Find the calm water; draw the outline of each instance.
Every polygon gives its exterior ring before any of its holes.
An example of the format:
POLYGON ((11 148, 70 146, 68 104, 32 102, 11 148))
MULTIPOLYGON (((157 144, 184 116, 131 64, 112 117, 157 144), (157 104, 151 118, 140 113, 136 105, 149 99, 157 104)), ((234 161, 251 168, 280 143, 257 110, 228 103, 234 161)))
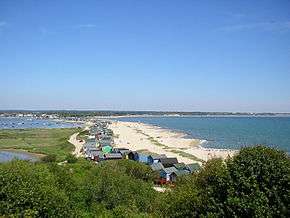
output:
POLYGON ((290 117, 151 117, 143 117, 141 118, 121 118, 117 120, 126 121, 141 122, 155 125, 184 132, 195 138, 207 140, 203 145, 205 147, 238 149, 244 146, 248 146, 258 144, 263 144, 278 148, 287 152, 290 152, 290 117))
POLYGON ((27 153, 18 152, 10 151, 1 151, 0 149, 0 163, 3 162, 5 162, 10 161, 15 159, 22 160, 27 160, 32 161, 34 162, 38 160, 39 159, 35 156, 31 154, 27 153))
POLYGON ((79 126, 81 125, 74 123, 61 122, 45 119, 39 119, 31 118, 33 119, 27 118, 6 118, 2 117, 1 119, 0 117, 0 129, 15 129, 34 128, 67 128, 79 126))

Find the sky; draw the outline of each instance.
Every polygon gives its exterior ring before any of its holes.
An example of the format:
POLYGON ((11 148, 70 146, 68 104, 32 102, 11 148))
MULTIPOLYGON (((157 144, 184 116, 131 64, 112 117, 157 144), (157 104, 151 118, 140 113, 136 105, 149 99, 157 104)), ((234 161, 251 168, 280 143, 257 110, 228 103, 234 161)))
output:
POLYGON ((75 1, 67 0, 13 0, 0 0, 0 109, 35 109, 130 110, 183 111, 281 112, 290 112, 290 1, 286 0, 259 1, 245 0, 238 1, 174 0, 114 0, 75 1))

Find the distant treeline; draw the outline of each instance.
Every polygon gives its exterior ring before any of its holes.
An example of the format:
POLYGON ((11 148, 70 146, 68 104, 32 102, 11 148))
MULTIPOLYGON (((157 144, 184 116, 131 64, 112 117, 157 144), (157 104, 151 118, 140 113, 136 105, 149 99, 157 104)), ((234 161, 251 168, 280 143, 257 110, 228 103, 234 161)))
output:
POLYGON ((194 112, 190 112, 168 111, 116 111, 102 110, 104 111, 98 110, 94 111, 90 110, 86 111, 80 110, 47 110, 43 111, 17 110, 11 110, 9 111, 0 111, 0 114, 10 115, 15 116, 20 113, 25 114, 34 114, 38 115, 45 114, 49 115, 56 114, 62 117, 77 117, 100 116, 127 116, 131 115, 132 116, 137 115, 166 116, 164 115, 172 116, 176 115, 183 116, 245 116, 249 115, 254 116, 265 116, 286 115, 290 115, 290 113, 255 113, 233 112, 198 112, 200 111, 194 112))

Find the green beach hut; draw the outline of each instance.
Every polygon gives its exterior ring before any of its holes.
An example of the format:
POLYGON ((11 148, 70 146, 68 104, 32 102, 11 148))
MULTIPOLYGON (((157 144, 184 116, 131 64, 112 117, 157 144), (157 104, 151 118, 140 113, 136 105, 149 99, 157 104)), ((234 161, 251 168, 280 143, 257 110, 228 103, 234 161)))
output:
POLYGON ((103 147, 102 146, 102 151, 104 154, 111 153, 112 149, 112 147, 108 145, 107 145, 103 147))

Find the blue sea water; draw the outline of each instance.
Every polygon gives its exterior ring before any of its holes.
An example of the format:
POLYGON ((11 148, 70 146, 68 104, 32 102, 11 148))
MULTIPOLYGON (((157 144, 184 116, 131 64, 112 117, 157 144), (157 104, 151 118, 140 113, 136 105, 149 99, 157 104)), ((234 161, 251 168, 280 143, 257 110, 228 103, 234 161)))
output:
POLYGON ((11 117, 13 118, 7 117, 0 117, 0 129, 17 129, 36 128, 68 128, 80 126, 80 124, 74 123, 63 122, 46 119, 27 118, 23 117, 19 118, 11 117))
POLYGON ((205 140, 204 147, 238 149, 245 146, 250 146, 260 144, 271 146, 290 153, 290 117, 135 117, 133 118, 117 118, 121 121, 140 122, 154 125, 187 133, 190 137, 205 140))

